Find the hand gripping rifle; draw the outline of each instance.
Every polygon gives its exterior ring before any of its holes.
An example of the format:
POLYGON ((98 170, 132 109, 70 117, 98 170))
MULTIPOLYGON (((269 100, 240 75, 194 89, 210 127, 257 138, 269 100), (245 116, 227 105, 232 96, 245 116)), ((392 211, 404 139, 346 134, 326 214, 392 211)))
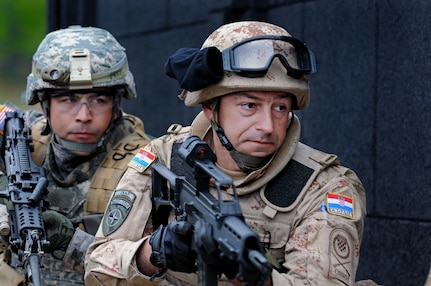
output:
POLYGON ((25 271, 25 275, 26 283, 31 283, 35 286, 41 285, 40 274, 40 259, 43 254, 43 246, 49 244, 47 240, 42 218, 42 208, 44 203, 43 199, 47 192, 46 188, 48 183, 43 168, 36 165, 31 158, 31 153, 34 147, 32 144, 31 131, 28 127, 24 125, 23 113, 18 111, 6 112, 4 158, 8 183, 7 190, 0 192, 0 197, 7 198, 13 205, 13 210, 9 210, 10 226, 10 236, 9 241, 12 249, 16 251, 20 262, 25 271))
POLYGON ((245 223, 240 207, 235 187, 231 178, 224 173, 214 164, 216 157, 206 142, 202 141, 196 136, 190 136, 182 144, 178 152, 183 161, 184 176, 178 176, 161 163, 153 163, 153 196, 154 210, 153 219, 157 214, 159 209, 173 208, 177 219, 188 221, 194 225, 194 233, 192 247, 197 253, 197 260, 199 285, 217 285, 217 271, 205 262, 200 251, 204 248, 216 244, 216 251, 207 248, 207 253, 217 253, 219 259, 223 260, 236 261, 238 265, 238 272, 236 276, 240 281, 245 281, 249 285, 263 285, 272 271, 272 267, 263 254, 263 249, 260 243, 258 235, 245 223), (233 190, 233 199, 226 201, 222 199, 221 189, 230 186, 233 190), (210 192, 210 179, 215 185, 218 198, 214 197, 210 192))

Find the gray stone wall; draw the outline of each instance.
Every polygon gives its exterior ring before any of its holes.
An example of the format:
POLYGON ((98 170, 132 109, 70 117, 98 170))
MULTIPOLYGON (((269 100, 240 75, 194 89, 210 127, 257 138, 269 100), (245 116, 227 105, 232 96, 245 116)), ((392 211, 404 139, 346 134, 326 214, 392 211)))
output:
MULTIPOLYGON (((66 24, 90 24, 110 30, 127 49, 131 68, 137 82, 139 97, 136 101, 123 103, 126 111, 139 115, 144 121, 147 131, 154 136, 162 135, 171 123, 189 124, 200 108, 185 108, 177 96, 181 90, 176 82, 164 75, 164 64, 167 58, 180 47, 199 47, 205 38, 216 28, 226 22, 246 19, 265 20, 284 27, 296 37, 306 42, 317 56, 318 73, 311 76, 311 106, 299 114, 303 126, 302 141, 318 149, 338 154, 342 163, 356 171, 364 183, 367 193, 367 216, 359 269, 357 275, 358 280, 370 278, 383 285, 423 285, 430 265, 431 255, 431 189, 430 114, 431 98, 429 94, 431 87, 431 2, 427 0, 319 0, 310 1, 276 0, 260 1, 222 0, 157 0, 153 1, 131 0, 87 0, 91 5, 86 7, 81 0, 76 2, 79 10, 86 10, 81 15, 93 15, 84 19, 72 15, 66 24)), ((54 21, 55 25, 65 25, 64 21, 54 21)))

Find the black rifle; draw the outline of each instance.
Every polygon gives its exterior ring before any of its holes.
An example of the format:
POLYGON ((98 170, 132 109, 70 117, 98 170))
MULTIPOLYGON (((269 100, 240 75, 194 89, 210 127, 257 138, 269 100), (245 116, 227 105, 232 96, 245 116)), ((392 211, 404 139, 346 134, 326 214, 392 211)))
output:
POLYGON ((181 176, 175 174, 162 163, 153 163, 153 202, 154 206, 153 219, 158 217, 158 212, 173 208, 177 219, 189 222, 194 225, 194 233, 192 247, 197 253, 197 261, 199 285, 217 285, 217 269, 213 269, 203 258, 202 249, 215 244, 218 249, 206 249, 207 254, 217 253, 219 261, 235 261, 238 265, 238 272, 236 276, 239 280, 247 282, 247 285, 263 285, 272 271, 272 266, 263 254, 263 249, 258 236, 245 222, 240 207, 235 187, 231 178, 224 173, 214 164, 216 157, 206 142, 202 141, 196 136, 190 136, 182 144, 178 151, 180 156, 184 161, 183 168, 185 175, 181 176), (229 200, 223 200, 221 190, 226 187, 231 187, 233 191, 233 197, 229 200), (210 182, 212 178, 217 191, 217 198, 210 193, 210 182))
POLYGON ((48 182, 45 176, 44 169, 33 162, 31 157, 34 147, 32 143, 31 131, 28 127, 24 125, 23 113, 18 111, 6 112, 4 147, 4 159, 8 183, 7 190, 0 192, 0 196, 9 200, 13 205, 13 209, 9 211, 10 228, 11 228, 9 241, 12 248, 17 253, 20 264, 19 266, 24 268, 26 283, 31 283, 35 286, 41 285, 40 270, 40 260, 43 253, 43 247, 49 244, 43 224, 42 213, 48 182))

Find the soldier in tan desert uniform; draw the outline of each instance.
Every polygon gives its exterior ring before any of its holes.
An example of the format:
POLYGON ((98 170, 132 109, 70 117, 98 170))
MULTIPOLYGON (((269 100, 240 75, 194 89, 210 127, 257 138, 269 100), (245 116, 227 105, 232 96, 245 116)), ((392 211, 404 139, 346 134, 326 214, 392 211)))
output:
MULTIPOLYGON (((84 271, 83 263, 86 250, 92 240, 112 192, 126 169, 128 163, 138 150, 150 141, 144 130, 142 121, 138 118, 124 113, 120 107, 122 98, 133 99, 137 97, 133 76, 129 70, 125 50, 109 32, 98 28, 74 26, 49 33, 42 41, 33 57, 32 71, 28 77, 26 93, 26 101, 28 105, 40 104, 43 112, 34 110, 26 111, 24 117, 26 124, 31 127, 35 151, 32 156, 35 163, 44 167, 48 182, 48 196, 49 207, 42 215, 50 246, 46 247, 41 263, 41 285, 84 285, 83 275, 84 271)), ((16 256, 12 254, 12 261, 0 260, 0 284, 4 286, 17 285, 25 279, 14 270, 23 271, 17 267, 16 256)), ((6 176, 1 176, 2 190, 5 189, 6 176)), ((9 257, 10 250, 6 249, 3 257, 9 257)))
MULTIPOLYGON (((151 169, 148 165, 154 161, 162 162, 171 170, 181 170, 177 163, 178 147, 188 136, 195 135, 207 142, 217 156, 216 165, 234 180, 245 222, 258 234, 273 269, 264 285, 354 285, 358 262, 366 209, 365 193, 361 182, 353 171, 339 163, 336 155, 321 152, 300 142, 300 121, 292 111, 305 109, 309 103, 309 83, 306 76, 315 70, 314 56, 305 45, 280 27, 262 22, 245 21, 223 25, 211 34, 200 49, 180 49, 167 63, 167 74, 177 79, 184 90, 181 96, 187 106, 202 105, 202 110, 189 127, 173 126, 166 135, 154 140, 131 161, 128 169, 114 192, 96 236, 87 254, 85 281, 89 285, 198 285, 197 273, 186 273, 194 269, 195 263, 187 237, 191 231, 186 225, 175 222, 172 214, 168 225, 153 231, 151 169)), ((236 278, 235 265, 221 263, 218 270, 220 274, 218 285, 244 285, 236 278)), ((224 196, 232 195, 227 191, 224 196)))

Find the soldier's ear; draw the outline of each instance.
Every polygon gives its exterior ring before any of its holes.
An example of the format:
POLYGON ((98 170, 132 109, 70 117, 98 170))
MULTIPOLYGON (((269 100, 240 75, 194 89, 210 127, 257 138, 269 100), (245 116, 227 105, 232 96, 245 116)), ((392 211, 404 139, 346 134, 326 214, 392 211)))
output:
POLYGON ((202 103, 202 109, 205 116, 208 120, 212 120, 213 118, 212 105, 211 101, 207 101, 202 103))

